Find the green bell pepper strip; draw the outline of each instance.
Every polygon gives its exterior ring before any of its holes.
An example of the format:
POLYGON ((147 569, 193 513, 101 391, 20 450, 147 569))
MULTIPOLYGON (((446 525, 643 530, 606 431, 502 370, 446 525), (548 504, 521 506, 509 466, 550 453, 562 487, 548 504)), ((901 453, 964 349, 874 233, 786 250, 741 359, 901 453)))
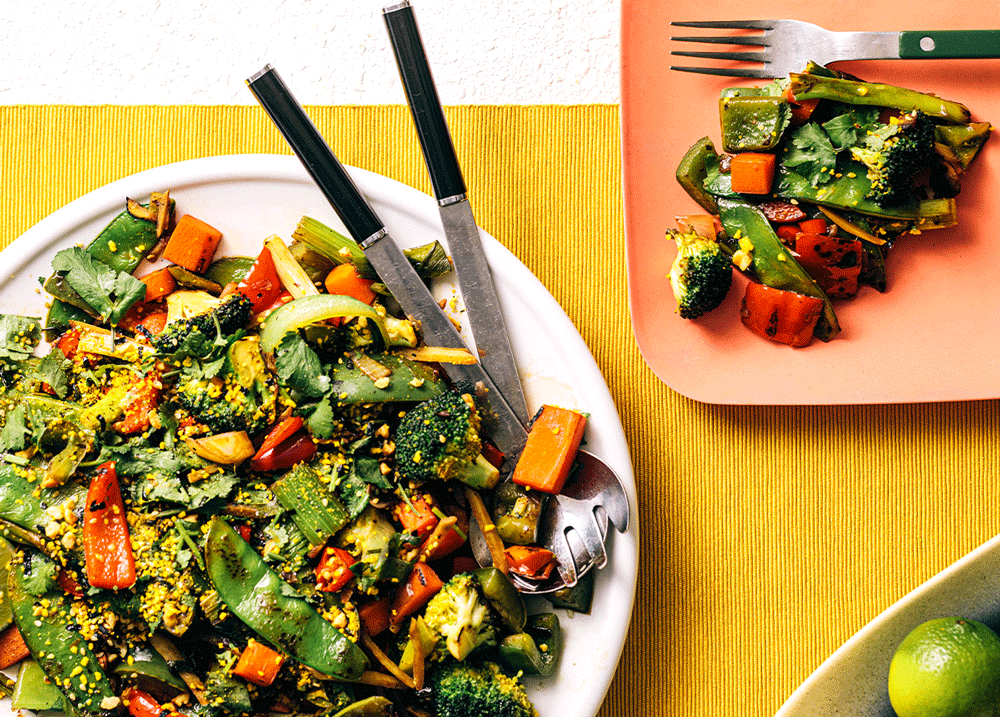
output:
POLYGON ((523 632, 505 637, 499 647, 500 658, 510 668, 522 671, 526 674, 533 674, 548 676, 554 672, 562 651, 562 635, 558 617, 553 613, 543 613, 530 616, 523 632))
POLYGON ((372 696, 354 703, 333 715, 333 717, 390 717, 388 716, 395 713, 391 711, 392 702, 387 698, 380 696, 372 696))
POLYGON ((204 273, 204 278, 221 286, 231 283, 238 283, 248 275, 256 260, 254 257, 235 256, 222 258, 213 262, 204 273))
POLYGON ((371 378, 363 372, 353 363, 334 364, 332 374, 332 397, 340 404, 380 403, 391 402, 422 402, 442 393, 444 389, 443 384, 430 367, 425 364, 408 360, 393 354, 372 354, 371 358, 391 371, 388 377, 388 385, 383 388, 377 388, 371 378))
POLYGON ((840 326, 829 298, 794 258, 778 237, 760 209, 745 202, 720 197, 719 204, 721 221, 727 234, 734 239, 741 240, 745 238, 752 246, 751 254, 753 271, 761 282, 768 286, 822 299, 825 307, 815 328, 815 337, 828 342, 840 332, 840 326))
POLYGON ((685 154, 678 165, 675 176, 678 182, 697 203, 710 213, 714 215, 718 214, 718 207, 712 191, 706 188, 706 180, 710 167, 718 165, 718 155, 712 142, 709 137, 704 137, 694 144, 685 154))
POLYGON ((522 632, 526 623, 527 616, 526 609, 522 596, 507 576, 494 566, 475 570, 474 574, 479 583, 484 595, 497 613, 510 632, 522 632))
POLYGON ((791 112, 787 102, 783 97, 767 96, 746 96, 742 97, 722 97, 719 102, 720 122, 724 152, 747 152, 768 151, 774 149, 782 138, 785 130, 791 123, 791 112))
MULTIPOLYGON (((53 585, 36 596, 29 588, 23 564, 12 565, 8 586, 15 624, 20 632, 31 654, 45 673, 60 690, 73 710, 85 715, 108 715, 114 712, 118 702, 107 675, 101 667, 97 657, 81 634, 80 625, 70 613, 71 600, 64 592, 53 585), (101 705, 106 700, 114 700, 114 706, 110 708, 101 705)), ((34 562, 48 560, 37 555, 30 559, 34 562)))
POLYGON ((373 307, 349 296, 322 294, 301 297, 279 307, 269 314, 262 327, 260 334, 261 351, 271 355, 287 333, 330 318, 357 317, 365 317, 374 323, 380 334, 384 345, 388 343, 388 337, 382 317, 373 307))
POLYGON ((546 495, 538 491, 532 491, 508 480, 496 487, 493 498, 495 525, 497 533, 506 544, 531 545, 537 542, 540 520, 546 495))
POLYGON ((221 518, 217 516, 210 521, 205 550, 206 569, 211 582, 232 613, 274 646, 306 665, 332 677, 348 680, 356 680, 368 666, 368 660, 362 650, 324 618, 273 571, 255 551, 221 518))
POLYGON ((578 579, 577 583, 573 586, 542 595, 555 607, 585 614, 590 613, 594 594, 595 570, 590 570, 578 579))

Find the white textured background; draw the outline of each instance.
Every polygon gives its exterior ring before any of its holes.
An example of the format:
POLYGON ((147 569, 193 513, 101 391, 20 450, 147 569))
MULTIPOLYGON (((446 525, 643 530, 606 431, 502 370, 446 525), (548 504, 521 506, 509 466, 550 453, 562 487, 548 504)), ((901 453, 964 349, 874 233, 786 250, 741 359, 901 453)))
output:
MULTIPOLYGON (((273 64, 303 104, 377 104, 405 102, 380 10, 393 0, 2 0, 3 21, 0 25, 0 104, 255 104, 243 80, 267 63, 273 64)), ((619 1, 605 0, 411 0, 443 104, 617 103, 619 99, 619 1)))

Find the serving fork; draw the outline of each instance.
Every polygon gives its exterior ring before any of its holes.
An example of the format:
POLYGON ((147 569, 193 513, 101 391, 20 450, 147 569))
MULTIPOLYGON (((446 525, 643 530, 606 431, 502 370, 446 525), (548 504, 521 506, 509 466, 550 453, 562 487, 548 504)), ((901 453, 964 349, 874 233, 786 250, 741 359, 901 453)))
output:
POLYGON ((671 55, 743 63, 743 66, 671 66, 672 70, 733 77, 764 78, 784 77, 793 72, 801 72, 810 60, 823 65, 838 61, 882 59, 964 59, 1000 57, 1000 30, 942 30, 918 31, 834 32, 808 22, 788 19, 768 20, 692 21, 671 22, 672 26, 721 30, 754 31, 746 34, 706 35, 671 37, 671 41, 753 47, 758 49, 722 52, 689 50, 672 50, 671 55))

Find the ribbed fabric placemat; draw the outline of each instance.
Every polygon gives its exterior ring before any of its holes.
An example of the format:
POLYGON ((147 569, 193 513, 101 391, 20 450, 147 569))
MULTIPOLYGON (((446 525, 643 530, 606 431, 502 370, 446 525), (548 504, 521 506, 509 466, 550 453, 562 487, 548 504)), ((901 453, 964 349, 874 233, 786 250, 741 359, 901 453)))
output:
MULTIPOLYGON (((632 628, 625 652, 601 715, 769 716, 827 655, 896 599, 997 532, 998 402, 862 407, 718 407, 691 402, 660 383, 644 365, 630 333, 625 275, 617 106, 459 106, 446 110, 479 222, 519 257, 550 290, 576 324, 605 375, 625 427, 638 484, 642 563, 632 628)), ((182 106, 0 106, 0 246, 5 246, 36 221, 91 189, 140 170, 188 158, 231 153, 285 153, 289 151, 258 107, 182 106)), ((367 168, 429 192, 429 184, 407 110, 399 106, 308 108, 344 163, 367 168)), ((851 366, 828 380, 851 381, 851 366)))

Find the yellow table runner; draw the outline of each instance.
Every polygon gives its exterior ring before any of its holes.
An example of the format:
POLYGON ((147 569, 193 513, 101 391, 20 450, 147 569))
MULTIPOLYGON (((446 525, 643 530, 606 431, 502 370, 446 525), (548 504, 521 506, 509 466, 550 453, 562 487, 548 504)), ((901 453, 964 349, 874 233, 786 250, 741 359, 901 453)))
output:
MULTIPOLYGON (((619 114, 616 106, 449 107, 447 113, 480 224, 516 254, 555 295, 583 335, 605 376, 624 423, 637 478, 641 535, 641 570, 630 638, 601 715, 676 715, 767 717, 838 646, 895 600, 997 532, 998 402, 864 407, 715 407, 687 400, 660 383, 643 363, 632 338, 628 317, 619 142, 619 114)), ((0 247, 65 203, 107 182, 158 165, 201 156, 235 153, 288 153, 283 142, 257 107, 0 106, 0 247)), ((343 160, 429 191, 429 184, 407 110, 401 106, 341 107, 308 108, 343 160)), ((851 381, 847 366, 833 381, 851 381)))

